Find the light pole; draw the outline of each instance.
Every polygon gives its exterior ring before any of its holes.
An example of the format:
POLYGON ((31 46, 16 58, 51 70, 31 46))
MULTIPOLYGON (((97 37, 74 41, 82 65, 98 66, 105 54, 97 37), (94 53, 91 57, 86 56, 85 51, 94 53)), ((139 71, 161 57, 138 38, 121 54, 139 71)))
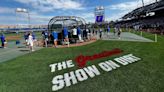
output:
POLYGON ((142 0, 142 4, 144 8, 144 0, 142 0))
MULTIPOLYGON (((29 10, 28 10, 24 8, 18 8, 15 10, 16 16, 16 20, 18 23, 18 18, 17 13, 27 13, 28 17, 28 24, 30 29, 30 15, 29 10)), ((17 25, 17 27, 18 27, 18 26, 17 25)))
POLYGON ((31 23, 30 19, 30 15, 29 10, 27 12, 28 16, 28 20, 29 28, 31 28, 30 25, 30 21, 31 23))
POLYGON ((16 31, 17 35, 19 30, 18 29, 18 24, 19 26, 18 22, 17 11, 15 10, 16 22, 18 23, 16 24, 17 32, 16 31))

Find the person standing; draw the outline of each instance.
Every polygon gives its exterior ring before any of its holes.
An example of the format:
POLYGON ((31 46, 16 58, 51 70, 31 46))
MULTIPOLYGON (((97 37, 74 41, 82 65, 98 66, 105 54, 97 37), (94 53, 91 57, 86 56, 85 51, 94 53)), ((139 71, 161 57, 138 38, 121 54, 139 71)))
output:
POLYGON ((42 34, 41 34, 44 41, 44 37, 45 31, 42 31, 42 34))
POLYGON ((107 32, 108 36, 110 32, 110 27, 108 25, 107 32))
POLYGON ((100 27, 99 32, 99 36, 101 40, 102 37, 102 29, 100 27))
POLYGON ((120 36, 122 31, 120 27, 118 27, 118 35, 119 39, 122 37, 120 36))
POLYGON ((83 39, 86 40, 87 38, 87 28, 85 27, 83 31, 83 39))
POLYGON ((98 33, 98 29, 95 29, 96 36, 98 33))
POLYGON ((117 27, 115 25, 113 33, 115 35, 117 31, 117 27))
POLYGON ((3 33, 0 38, 1 38, 1 44, 2 48, 5 48, 5 37, 3 33))
POLYGON ((73 34, 72 32, 73 36, 74 41, 75 39, 75 43, 77 43, 77 37, 78 39, 77 34, 77 30, 75 26, 72 30, 73 34))
POLYGON ((34 41, 36 41, 36 36, 34 32, 32 32, 32 36, 34 41))
POLYGON ((34 47, 32 46, 34 46, 32 33, 29 33, 28 39, 28 43, 30 50, 30 51, 34 51, 34 47))
POLYGON ((32 34, 34 45, 38 45, 35 33, 33 31, 32 34))
POLYGON ((80 41, 82 41, 81 32, 81 31, 80 27, 77 28, 77 32, 79 40, 80 41))
POLYGON ((25 32, 24 35, 25 43, 27 47, 28 36, 28 32, 25 32))
POLYGON ((7 41, 5 39, 4 44, 4 48, 8 47, 7 46, 7 41))
POLYGON ((45 47, 48 47, 48 38, 49 34, 47 30, 45 33, 44 31, 44 41, 45 47))
POLYGON ((87 36, 88 40, 91 40, 91 30, 92 29, 88 28, 88 33, 87 31, 88 38, 87 36))
POLYGON ((58 38, 58 34, 55 30, 54 32, 53 30, 52 35, 54 39, 54 47, 56 48, 58 44, 57 45, 58 38))
POLYGON ((67 27, 64 27, 63 32, 65 45, 66 43, 69 47, 69 40, 68 35, 68 31, 67 27))
POLYGON ((92 33, 94 36, 95 32, 95 29, 93 28, 92 33))

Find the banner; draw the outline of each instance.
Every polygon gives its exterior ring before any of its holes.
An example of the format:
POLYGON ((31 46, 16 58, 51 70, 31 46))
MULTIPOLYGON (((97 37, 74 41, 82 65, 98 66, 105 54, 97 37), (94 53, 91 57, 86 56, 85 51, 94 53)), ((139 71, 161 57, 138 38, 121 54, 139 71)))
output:
POLYGON ((96 22, 103 22, 104 18, 104 16, 96 16, 96 22))

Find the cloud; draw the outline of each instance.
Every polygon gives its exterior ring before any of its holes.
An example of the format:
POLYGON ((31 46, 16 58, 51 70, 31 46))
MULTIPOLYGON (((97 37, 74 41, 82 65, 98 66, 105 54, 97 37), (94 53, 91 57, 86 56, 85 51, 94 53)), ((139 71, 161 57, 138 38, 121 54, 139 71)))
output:
POLYGON ((113 21, 118 20, 123 16, 129 12, 127 11, 124 11, 117 13, 118 14, 114 13, 113 14, 109 16, 110 15, 106 16, 106 21, 113 21))
POLYGON ((80 17, 81 17, 85 19, 90 18, 94 18, 94 13, 90 12, 91 13, 83 13, 76 15, 80 17))
POLYGON ((31 5, 33 8, 38 9, 41 11, 46 12, 50 11, 54 11, 55 9, 70 10, 68 9, 75 10, 79 10, 84 9, 82 1, 67 0, 14 0, 20 3, 26 4, 27 5, 31 5))
MULTIPOLYGON (((25 13, 17 13, 17 17, 16 15, 0 15, 0 22, 1 20, 0 24, 16 24, 14 25, 19 24, 28 24, 28 15, 25 13)), ((30 14, 30 24, 48 24, 49 21, 53 16, 38 14, 37 12, 33 11, 31 11, 30 14)))
MULTIPOLYGON (((122 10, 122 11, 126 10, 127 11, 128 10, 132 10, 138 8, 142 6, 142 0, 137 1, 139 0, 134 0, 136 1, 125 2, 117 4, 112 5, 107 7, 108 9, 115 10, 122 10)), ((156 1, 154 0, 144 0, 144 4, 147 5, 151 3, 154 3, 156 1)))
POLYGON ((44 22, 42 23, 48 24, 49 21, 51 21, 49 20, 55 16, 44 15, 38 14, 38 13, 33 11, 33 12, 30 13, 30 19, 33 21, 30 21, 34 23, 39 22, 37 23, 42 22, 44 22))
POLYGON ((77 16, 82 18, 85 19, 86 22, 94 22, 94 12, 81 12, 77 14, 72 14, 72 16, 77 16))
POLYGON ((109 6, 110 7, 106 7, 112 10, 123 10, 121 11, 126 10, 131 10, 136 8, 137 6, 136 5, 137 1, 133 1, 135 2, 129 2, 121 3, 109 6))
MULTIPOLYGON (((117 11, 118 12, 113 13, 110 17, 110 19, 106 19, 109 21, 114 20, 116 20, 122 17, 126 14, 137 8, 142 7, 142 0, 137 1, 139 0, 135 0, 133 1, 125 2, 116 4, 109 6, 106 7, 106 9, 117 11)), ((156 1, 154 0, 144 0, 144 4, 147 5, 151 3, 154 3, 156 1)))
MULTIPOLYGON (((25 23, 25 21, 27 21, 27 19, 25 19, 25 18, 23 19, 23 18, 20 18, 18 23, 18 21, 16 21, 16 17, 15 16, 10 16, 10 15, 7 16, 7 15, 6 16, 0 16, 0 20, 1 21, 0 24, 21 24, 21 23, 25 23)), ((26 22, 27 23, 27 22, 26 22)))
POLYGON ((14 10, 11 8, 4 7, 0 7, 0 14, 3 14, 14 13, 14 10))
MULTIPOLYGON (((88 22, 93 22, 95 21, 94 12, 94 7, 85 7, 88 6, 83 3, 87 3, 83 0, 14 0, 27 6, 31 7, 30 10, 31 24, 48 24, 49 20, 56 15, 60 15, 60 14, 64 15, 73 16, 78 16, 83 18, 88 22), (51 12, 53 11, 55 12, 54 16, 49 15, 49 12, 51 12), (46 12, 48 13, 43 13, 46 12), (62 13, 59 13, 60 12, 62 13)), ((106 13, 106 20, 110 21, 112 20, 116 20, 120 18, 129 12, 137 8, 142 6, 142 4, 141 0, 132 0, 128 2, 124 2, 115 4, 105 7, 106 11, 106 12, 109 11, 109 13, 106 13)), ((14 16, 10 15, 11 16, 4 16, 9 14, 7 13, 13 13, 14 15, 14 9, 9 8, 5 7, 0 7, 0 15, 0 19, 1 23, 12 24, 25 23, 23 24, 28 23, 27 20, 27 15, 25 14, 20 14, 19 21, 16 21, 15 14, 14 16)), ((144 0, 144 1, 146 5, 154 2, 156 0, 144 0)))

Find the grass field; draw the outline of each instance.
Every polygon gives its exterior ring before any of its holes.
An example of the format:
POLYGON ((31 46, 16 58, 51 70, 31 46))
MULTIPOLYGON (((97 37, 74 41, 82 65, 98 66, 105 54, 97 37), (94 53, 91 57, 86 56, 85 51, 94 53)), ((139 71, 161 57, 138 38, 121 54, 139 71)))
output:
MULTIPOLYGON (((59 90, 59 92, 164 92, 164 36, 158 36, 158 43, 131 42, 111 41, 102 41, 100 40, 94 43, 85 46, 69 48, 60 48, 56 49, 52 48, 45 48, 40 50, 33 53, 28 54, 0 64, 0 92, 51 92, 52 84, 51 82, 53 77, 56 75, 63 74, 70 71, 78 69, 76 67, 53 73, 50 72, 49 65, 53 63, 60 62, 66 60, 73 59, 77 56, 81 54, 86 55, 92 55, 96 53, 99 53, 105 50, 111 50, 115 48, 119 48, 125 51, 122 54, 110 57, 97 60, 93 62, 87 63, 87 65, 96 65, 100 62, 111 59, 111 60, 116 57, 131 53, 138 57, 142 58, 142 60, 133 64, 123 67, 121 67, 116 70, 108 72, 101 71, 101 75, 83 82, 79 82, 78 84, 59 90)), ((144 33, 145 36, 149 36, 150 34, 144 33)))

